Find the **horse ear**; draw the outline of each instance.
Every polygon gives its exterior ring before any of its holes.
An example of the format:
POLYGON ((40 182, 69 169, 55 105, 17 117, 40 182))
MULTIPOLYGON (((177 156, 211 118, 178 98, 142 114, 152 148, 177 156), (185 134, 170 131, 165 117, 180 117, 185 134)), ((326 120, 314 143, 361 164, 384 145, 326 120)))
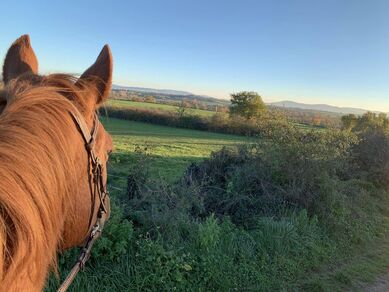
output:
POLYGON ((16 40, 11 46, 8 51, 6 55, 3 67, 3 80, 6 85, 10 80, 18 77, 23 74, 38 74, 38 62, 35 54, 31 46, 30 39, 29 35, 23 35, 16 40))
POLYGON ((105 101, 108 97, 112 86, 112 78, 113 60, 112 56, 111 51, 108 45, 105 45, 103 48, 94 64, 90 67, 81 75, 79 83, 86 84, 95 90, 95 105, 98 105, 105 101))

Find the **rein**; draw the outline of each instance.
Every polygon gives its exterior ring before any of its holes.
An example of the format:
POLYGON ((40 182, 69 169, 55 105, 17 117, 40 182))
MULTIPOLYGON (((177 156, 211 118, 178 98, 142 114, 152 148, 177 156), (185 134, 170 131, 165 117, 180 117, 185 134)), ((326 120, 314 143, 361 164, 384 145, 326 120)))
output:
POLYGON ((57 291, 62 292, 67 291, 68 288, 74 280, 79 271, 84 269, 86 263, 90 257, 92 247, 101 234, 105 223, 109 215, 109 196, 106 185, 104 182, 102 172, 102 163, 98 156, 97 156, 94 148, 100 122, 96 113, 94 117, 94 124, 91 134, 84 120, 77 111, 77 114, 70 112, 71 115, 82 136, 85 143, 85 148, 88 154, 89 166, 89 181, 92 198, 92 207, 88 225, 89 225, 88 230, 90 230, 85 240, 83 247, 80 252, 77 261, 74 265, 64 281, 57 291), (96 220, 92 226, 92 223, 95 207, 96 197, 98 195, 99 203, 96 220))

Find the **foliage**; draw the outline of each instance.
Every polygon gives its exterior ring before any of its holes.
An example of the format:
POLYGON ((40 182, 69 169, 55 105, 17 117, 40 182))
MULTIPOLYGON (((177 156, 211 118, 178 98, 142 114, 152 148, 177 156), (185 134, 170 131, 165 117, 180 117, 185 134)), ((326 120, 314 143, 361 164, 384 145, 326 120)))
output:
MULTIPOLYGON (((321 269, 329 270, 328 266, 337 266, 344 261, 348 261, 361 252, 363 246, 372 247, 370 242, 387 235, 388 191, 385 185, 377 184, 368 173, 369 169, 356 168, 361 156, 355 155, 356 148, 361 142, 354 133, 346 131, 301 131, 284 120, 258 123, 261 130, 261 139, 255 143, 226 148, 214 152, 209 159, 192 163, 180 180, 168 182, 149 176, 148 170, 141 174, 142 184, 140 191, 129 200, 121 193, 115 193, 115 205, 112 223, 104 233, 110 243, 106 244, 103 240, 97 251, 98 258, 93 258, 85 272, 79 275, 72 287, 73 291, 99 291, 103 290, 142 291, 178 290, 183 291, 210 291, 245 290, 263 291, 323 289, 324 285, 311 276, 321 269)), ((141 147, 136 153, 137 159, 130 159, 124 154, 117 154, 112 159, 118 159, 127 164, 127 173, 147 166, 149 145, 146 150, 141 147)), ((61 276, 72 262, 65 255, 60 260, 61 276)), ((58 285, 54 277, 49 279, 47 290, 53 292, 58 285)), ((340 274, 335 278, 331 278, 331 284, 350 280, 340 274)), ((214 134, 189 131, 186 142, 191 144, 190 136, 194 133, 208 135, 214 134)), ((119 121, 114 125, 119 133, 124 130, 119 126, 125 121, 119 121)), ((115 136, 116 141, 121 141, 120 150, 128 149, 125 143, 115 136)), ((170 128, 169 137, 174 133, 184 130, 170 128)), ((159 126, 158 132, 161 136, 165 128, 159 126)))
POLYGON ((369 112, 359 117, 352 115, 342 116, 343 128, 356 134, 360 141, 353 148, 352 154, 354 158, 355 167, 360 171, 360 175, 372 181, 378 185, 389 186, 389 119, 386 114, 383 113, 377 114, 369 112))
POLYGON ((149 179, 150 165, 152 159, 148 152, 148 147, 141 148, 138 144, 135 147, 134 153, 136 156, 136 163, 132 164, 128 169, 127 182, 127 196, 130 200, 141 195, 143 188, 148 180, 149 179))
POLYGON ((105 258, 112 261, 118 261, 120 257, 124 255, 128 252, 129 244, 133 235, 133 228, 132 223, 125 219, 123 219, 123 212, 114 202, 112 205, 111 216, 105 227, 103 231, 104 236, 97 241, 96 244, 92 250, 92 255, 95 260, 101 258, 105 258))
POLYGON ((258 93, 254 92, 243 91, 241 92, 231 94, 231 99, 230 114, 233 116, 237 115, 243 117, 247 119, 256 118, 260 117, 266 110, 266 106, 261 97, 258 93))
POLYGON ((177 109, 177 114, 179 119, 182 119, 184 116, 187 106, 187 104, 183 101, 182 100, 178 108, 177 109))
POLYGON ((389 131, 389 119, 385 113, 381 113, 377 114, 370 112, 368 112, 361 116, 357 116, 352 114, 346 115, 342 117, 343 129, 357 133, 365 132, 368 130, 376 130, 380 129, 382 130, 389 131))
POLYGON ((201 195, 208 213, 230 216, 234 223, 248 228, 255 223, 256 218, 263 216, 278 216, 279 212, 285 208, 304 208, 311 214, 320 215, 320 208, 321 194, 335 191, 326 189, 326 184, 329 179, 333 185, 345 177, 348 166, 350 148, 356 141, 354 136, 343 132, 332 132, 299 131, 293 128, 279 128, 269 131, 267 138, 249 146, 242 146, 237 151, 225 149, 212 155, 210 159, 198 165, 193 165, 188 169, 186 181, 201 186, 201 195))
POLYGON ((152 103, 156 103, 156 101, 155 97, 154 97, 150 95, 149 95, 147 96, 146 96, 144 100, 146 101, 144 102, 152 103))
POLYGON ((361 177, 366 177, 378 185, 389 186, 389 133, 382 129, 370 129, 358 134, 360 141, 353 149, 353 154, 356 166, 361 173, 361 177))

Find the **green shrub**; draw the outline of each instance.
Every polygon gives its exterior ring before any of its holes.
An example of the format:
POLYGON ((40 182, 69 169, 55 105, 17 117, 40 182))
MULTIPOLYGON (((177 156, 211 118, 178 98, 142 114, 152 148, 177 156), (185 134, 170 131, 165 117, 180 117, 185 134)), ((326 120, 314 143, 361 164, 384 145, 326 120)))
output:
POLYGON ((125 219, 123 219, 123 215, 122 210, 113 204, 111 208, 111 216, 109 220, 106 224, 103 231, 103 235, 96 243, 92 250, 92 256, 94 260, 99 260, 97 259, 103 258, 116 261, 122 256, 128 252, 128 247, 133 235, 133 227, 132 223, 125 219))
POLYGON ((360 141, 353 149, 353 153, 355 165, 357 166, 362 176, 372 181, 377 185, 381 185, 385 187, 389 187, 389 134, 382 129, 369 129, 358 134, 360 141))
POLYGON ((142 290, 157 291, 166 290, 170 291, 177 290, 183 290, 188 284, 188 279, 192 270, 193 260, 191 255, 175 249, 163 246, 158 239, 152 240, 147 234, 144 236, 142 235, 138 237, 133 247, 133 252, 130 264, 132 268, 131 274, 133 283, 137 290, 142 290))

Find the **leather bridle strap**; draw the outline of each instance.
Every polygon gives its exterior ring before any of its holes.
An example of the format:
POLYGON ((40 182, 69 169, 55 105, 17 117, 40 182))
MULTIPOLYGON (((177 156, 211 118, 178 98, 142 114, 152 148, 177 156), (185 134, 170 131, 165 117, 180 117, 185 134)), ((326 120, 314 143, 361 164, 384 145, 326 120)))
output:
MULTIPOLYGON (((94 123, 92 131, 92 133, 90 133, 88 128, 83 118, 80 117, 80 114, 75 114, 74 112, 70 112, 71 115, 75 122, 77 126, 81 132, 86 146, 94 143, 95 139, 97 135, 99 123, 98 119, 97 114, 95 114, 94 119, 94 123)), ((93 144, 92 147, 90 148, 93 148, 93 144)))
MULTIPOLYGON (((88 153, 88 159, 91 160, 89 165, 96 165, 96 155, 94 151, 94 146, 98 131, 99 125, 99 121, 96 113, 94 117, 94 122, 91 134, 83 118, 81 118, 79 114, 75 114, 74 112, 70 112, 76 124, 82 135, 85 145, 86 150, 88 153)), ((92 203, 91 211, 88 223, 88 231, 90 230, 95 207, 95 190, 92 189, 92 184, 90 184, 91 191, 92 197, 91 199, 92 203)))
POLYGON ((70 113, 78 128, 82 135, 88 155, 91 177, 89 177, 90 186, 93 204, 92 202, 91 213, 88 225, 88 232, 89 232, 84 245, 80 252, 77 262, 75 264, 65 280, 57 291, 62 292, 66 291, 75 278, 79 271, 83 269, 87 261, 90 257, 92 247, 96 240, 101 234, 103 228, 108 216, 103 216, 109 212, 107 212, 106 201, 109 200, 108 193, 102 175, 102 165, 98 156, 96 155, 94 147, 99 127, 99 122, 97 114, 95 114, 92 132, 90 133, 88 128, 84 120, 81 116, 78 111, 70 112, 70 113), (95 208, 95 203, 96 195, 98 195, 100 205, 99 207, 95 224, 91 226, 95 208))

